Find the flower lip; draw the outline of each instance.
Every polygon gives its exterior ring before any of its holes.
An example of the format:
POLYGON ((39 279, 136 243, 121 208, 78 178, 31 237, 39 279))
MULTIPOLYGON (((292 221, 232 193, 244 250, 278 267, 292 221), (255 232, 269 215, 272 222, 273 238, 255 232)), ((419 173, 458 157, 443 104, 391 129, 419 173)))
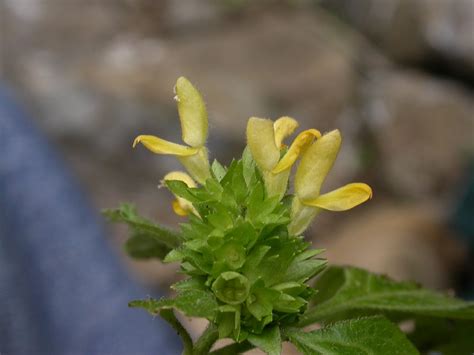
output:
POLYGON ((297 136, 284 156, 272 170, 272 174, 277 174, 290 168, 295 162, 298 158, 309 146, 316 139, 320 138, 321 134, 318 130, 314 129, 309 129, 302 132, 297 136))
POLYGON ((296 120, 288 116, 284 116, 276 120, 273 125, 274 131, 275 140, 275 144, 278 148, 282 149, 284 139, 289 136, 292 135, 296 128, 298 128, 299 124, 296 120))
POLYGON ((140 135, 136 137, 133 143, 133 148, 135 148, 138 143, 141 143, 147 148, 151 151, 157 154, 173 155, 180 156, 188 156, 195 155, 200 150, 197 148, 189 147, 182 145, 170 142, 152 135, 140 135))
POLYGON ((316 199, 319 196, 321 187, 336 159, 340 149, 342 139, 339 130, 333 130, 315 141, 308 147, 303 154, 299 165, 296 171, 294 182, 295 192, 300 200, 305 201, 316 199))
POLYGON ((364 183, 352 183, 322 195, 313 200, 303 200, 302 203, 308 206, 316 207, 332 211, 345 211, 357 206, 372 198, 373 192, 370 186, 364 183))

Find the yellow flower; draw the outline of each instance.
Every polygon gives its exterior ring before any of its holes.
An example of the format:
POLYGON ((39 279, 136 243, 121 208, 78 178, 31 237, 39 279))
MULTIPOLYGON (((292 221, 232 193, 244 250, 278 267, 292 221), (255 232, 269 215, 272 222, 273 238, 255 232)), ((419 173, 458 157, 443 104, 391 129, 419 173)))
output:
POLYGON ((293 142, 286 152, 283 143, 284 139, 293 133, 298 126, 297 121, 289 117, 282 117, 274 122, 268 119, 252 117, 248 120, 247 129, 247 144, 257 165, 262 173, 264 179, 267 192, 269 196, 278 195, 281 199, 286 191, 289 176, 291 168, 297 159, 315 139, 321 136, 320 132, 314 129, 307 130, 300 133, 293 142))
MULTIPOLYGON (((180 216, 186 216, 190 213, 197 215, 199 214, 195 209, 191 202, 176 195, 176 199, 173 201, 172 205, 174 212, 180 216)), ((187 174, 183 172, 179 171, 172 171, 163 177, 163 182, 173 180, 183 181, 187 186, 193 188, 197 186, 194 180, 187 174)))
POLYGON ((289 228, 291 234, 300 234, 307 228, 313 218, 319 213, 321 209, 335 211, 344 211, 352 208, 366 201, 372 197, 372 190, 367 184, 361 183, 352 183, 325 194, 320 195, 320 189, 325 179, 332 167, 340 149, 341 141, 341 136, 339 130, 334 130, 324 135, 309 146, 303 154, 301 161, 297 169, 295 177, 295 196, 292 207, 292 221, 289 228))
POLYGON ((141 135, 136 138, 133 143, 133 147, 140 143, 153 152, 157 154, 166 154, 175 155, 195 180, 202 184, 210 177, 210 172, 207 149, 205 146, 208 130, 208 121, 206 108, 203 100, 198 90, 184 77, 180 77, 177 81, 175 88, 175 92, 182 131, 182 139, 189 146, 173 143, 157 137, 149 135, 141 135))

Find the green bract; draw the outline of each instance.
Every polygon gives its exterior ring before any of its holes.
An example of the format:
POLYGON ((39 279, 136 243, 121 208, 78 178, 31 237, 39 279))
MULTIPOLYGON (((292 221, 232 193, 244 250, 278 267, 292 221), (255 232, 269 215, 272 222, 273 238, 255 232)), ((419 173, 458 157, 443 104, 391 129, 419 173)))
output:
POLYGON ((221 337, 229 337, 241 341, 251 334, 261 334, 265 327, 274 324, 294 323, 305 310, 313 291, 305 282, 322 270, 326 262, 315 257, 320 251, 311 251, 308 244, 300 237, 290 236, 287 228, 290 221, 290 204, 266 194, 263 181, 250 154, 246 153, 242 160, 234 161, 227 170, 217 163, 213 164, 212 175, 202 187, 190 188, 180 181, 167 181, 166 186, 177 196, 191 201, 199 216, 190 216, 189 222, 181 225, 183 244, 166 255, 165 262, 181 261, 182 271, 190 277, 174 286, 179 295, 188 292, 182 285, 192 281, 193 287, 207 292, 209 298, 215 299, 215 309, 208 321, 216 323, 221 337))
POLYGON ((173 211, 188 218, 178 231, 171 230, 139 216, 133 206, 125 204, 118 209, 105 211, 110 220, 129 224, 131 236, 124 247, 132 257, 144 259, 157 258, 169 263, 178 262, 185 278, 170 287, 177 293, 173 298, 139 300, 130 302, 130 306, 143 308, 169 322, 182 338, 186 355, 207 355, 218 338, 233 338, 233 343, 210 354, 237 354, 256 347, 271 355, 280 355, 282 341, 290 341, 304 354, 417 354, 419 349, 423 351, 441 351, 445 354, 471 353, 474 349, 474 338, 467 336, 474 328, 474 306, 470 303, 424 289, 413 283, 399 282, 355 268, 326 267, 326 261, 319 257, 322 249, 313 249, 301 234, 321 211, 345 211, 372 198, 372 189, 364 183, 350 183, 330 192, 321 193, 321 187, 335 160, 341 144, 341 133, 336 130, 322 135, 315 128, 300 132, 288 148, 283 142, 299 126, 295 119, 285 116, 275 121, 251 117, 247 126, 247 146, 240 160, 234 160, 227 168, 216 161, 210 166, 205 144, 208 128, 206 107, 199 92, 187 79, 179 78, 176 87, 176 95, 185 145, 176 144, 154 136, 140 135, 135 139, 134 146, 139 143, 155 153, 175 155, 189 173, 174 171, 167 174, 161 182, 174 194, 173 211), (187 316, 205 318, 210 322, 207 329, 195 343, 176 317, 174 309, 187 316), (409 339, 395 323, 409 319, 416 326, 409 339), (293 195, 288 194, 291 170, 298 160, 293 195), (318 322, 321 328, 307 333, 301 328, 318 322), (318 274, 312 286, 308 282, 318 274))

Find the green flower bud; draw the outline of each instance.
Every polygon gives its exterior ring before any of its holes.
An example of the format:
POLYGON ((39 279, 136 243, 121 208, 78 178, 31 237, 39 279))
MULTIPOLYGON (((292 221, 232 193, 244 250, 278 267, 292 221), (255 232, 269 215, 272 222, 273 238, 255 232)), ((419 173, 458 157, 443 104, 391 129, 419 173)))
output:
POLYGON ((212 290, 217 298, 223 302, 234 305, 242 303, 245 301, 249 294, 250 286, 248 279, 244 276, 236 272, 231 271, 222 273, 213 283, 212 286, 212 290))
POLYGON ((223 262, 230 268, 234 270, 238 269, 244 265, 246 256, 246 251, 244 247, 236 242, 228 242, 220 247, 216 252, 217 256, 217 260, 223 262))

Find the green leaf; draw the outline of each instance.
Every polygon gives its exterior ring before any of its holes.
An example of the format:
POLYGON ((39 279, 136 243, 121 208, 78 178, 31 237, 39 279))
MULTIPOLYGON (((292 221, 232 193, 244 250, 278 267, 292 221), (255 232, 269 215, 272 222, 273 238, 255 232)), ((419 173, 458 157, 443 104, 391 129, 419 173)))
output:
POLYGON ((163 298, 159 300, 154 299, 136 300, 129 303, 129 307, 143 308, 153 315, 157 315, 163 309, 175 308, 190 317, 200 317, 210 319, 214 319, 214 318, 218 305, 216 299, 211 292, 195 289, 182 291, 173 299, 167 299, 163 298))
POLYGON ((235 241, 229 241, 224 244, 216 250, 216 260, 225 263, 230 269, 235 270, 239 269, 245 262, 246 252, 245 248, 241 245, 235 241))
POLYGON ((204 223, 199 217, 193 215, 189 215, 189 223, 184 223, 180 224, 182 236, 187 240, 198 239, 204 239, 213 231, 213 227, 209 225, 204 223))
MULTIPOLYGON (((186 249, 183 248, 181 251, 183 255, 183 259, 188 262, 190 263, 196 268, 202 272, 206 274, 209 274, 212 270, 212 261, 209 257, 208 255, 204 255, 200 253, 194 251, 188 248, 186 249)), ((181 266, 185 266, 183 262, 181 266)))
POLYGON ((169 248, 163 244, 145 234, 136 233, 125 242, 124 248, 128 255, 134 258, 139 259, 146 259, 157 258, 161 260, 168 254, 169 248))
POLYGON ((279 214, 272 215, 272 214, 278 206, 281 206, 279 196, 274 196, 269 198, 263 199, 264 195, 264 191, 263 186, 259 183, 252 191, 249 198, 249 202, 247 216, 253 223, 263 225, 270 224, 277 221, 281 219, 282 216, 279 214))
POLYGON ((298 261, 294 261, 288 268, 286 272, 285 279, 287 281, 304 282, 311 278, 320 272, 326 267, 327 261, 323 259, 307 259, 309 260, 298 261))
POLYGON ((250 297, 247 298, 246 305, 249 312, 259 321, 260 321, 265 317, 272 315, 273 307, 274 302, 278 299, 281 293, 278 291, 265 287, 263 280, 258 280, 253 286, 251 292, 250 297))
POLYGON ((165 183, 168 189, 175 195, 183 198, 193 203, 201 201, 192 193, 191 192, 191 188, 187 186, 187 184, 182 181, 178 180, 166 180, 165 183))
POLYGON ((417 350, 408 340, 398 327, 383 317, 368 317, 370 318, 356 319, 338 322, 325 328, 307 333, 300 330, 290 329, 286 333, 289 339, 303 354, 314 355, 320 354, 329 355, 379 355, 383 354, 398 355, 410 355, 419 354, 417 350))
POLYGON ((212 173, 217 180, 220 181, 222 180, 226 173, 226 168, 221 165, 217 160, 214 160, 212 164, 211 169, 212 173))
POLYGON ((118 222, 127 224, 131 228, 133 232, 140 234, 143 237, 148 236, 163 244, 170 249, 178 247, 182 241, 181 235, 176 232, 138 216, 136 209, 132 204, 121 204, 118 209, 114 209, 104 210, 102 213, 112 222, 118 222))
POLYGON ((271 246, 271 250, 260 263, 257 268, 250 271, 250 278, 261 277, 264 279, 267 286, 271 286, 285 282, 298 281, 312 276, 324 267, 324 262, 319 260, 307 260, 300 262, 293 262, 298 252, 307 247, 307 243, 303 242, 300 238, 289 237, 286 232, 279 230, 283 234, 271 236, 264 241, 271 246))
POLYGON ((233 225, 233 221, 231 216, 225 208, 221 205, 219 205, 219 207, 215 209, 213 213, 209 215, 208 216, 208 220, 210 224, 216 228, 224 231, 232 227, 233 225))
POLYGON ((250 250, 254 245, 257 240, 258 236, 257 232, 250 223, 241 220, 237 220, 233 229, 228 231, 225 236, 226 240, 228 241, 232 240, 237 242, 250 250))
POLYGON ((271 248, 270 246, 262 245, 254 248, 248 256, 243 268, 242 272, 252 281, 258 277, 257 273, 255 271, 264 258, 271 248))
POLYGON ((241 313, 239 305, 225 305, 219 307, 217 316, 219 336, 221 338, 229 337, 232 334, 240 332, 240 319, 241 313))
POLYGON ((255 183, 256 177, 256 164, 251 154, 250 150, 247 146, 244 150, 242 157, 243 171, 243 176, 247 186, 251 186, 255 183))
POLYGON ((197 290, 189 290, 179 293, 175 300, 175 306, 186 315, 190 317, 201 317, 209 319, 213 319, 215 315, 218 304, 213 294, 207 291, 200 290, 196 289, 197 290))
POLYGON ((254 186, 253 187, 250 192, 248 199, 248 204, 247 215, 246 217, 252 221, 258 217, 260 207, 263 202, 264 196, 264 189, 263 184, 259 183, 254 186))
POLYGON ((231 184, 231 188, 235 199, 238 204, 242 203, 246 197, 248 193, 248 188, 245 182, 243 175, 243 171, 242 162, 238 161, 234 169, 231 184))
POLYGON ((178 249, 173 249, 167 254, 165 256, 163 260, 164 263, 169 263, 178 262, 182 261, 182 260, 184 256, 182 252, 178 249))
POLYGON ((471 328, 471 331, 462 335, 461 337, 457 337, 453 338, 447 343, 438 345, 429 352, 432 354, 455 355, 472 355, 474 352, 474 346, 473 331, 471 328))
POLYGON ((277 195, 264 200, 262 204, 260 204, 258 214, 261 217, 265 215, 267 215, 274 211, 276 207, 280 204, 280 200, 277 195))
POLYGON ((194 277, 179 281, 171 286, 171 289, 175 290, 179 292, 198 289, 204 291, 206 290, 205 283, 205 279, 203 278, 194 277))
POLYGON ((317 322, 378 313, 383 313, 387 315, 414 315, 451 318, 456 319, 474 319, 474 304, 467 302, 433 291, 424 289, 413 283, 407 282, 396 282, 384 276, 373 274, 361 269, 349 267, 344 268, 333 266, 323 273, 316 282, 318 293, 314 299, 316 305, 302 316, 299 325, 303 326, 317 322))
POLYGON ((295 261, 300 261, 307 260, 324 252, 325 252, 325 249, 309 249, 301 253, 296 256, 295 261))
POLYGON ((294 297, 284 293, 281 293, 280 296, 277 301, 274 302, 274 309, 281 312, 288 313, 296 313, 300 311, 301 307, 302 307, 308 303, 302 298, 300 297, 294 297))
POLYGON ((249 342, 259 348, 263 351, 269 355, 281 355, 281 341, 280 330, 278 326, 272 326, 274 327, 267 328, 260 334, 249 334, 248 339, 249 342))
POLYGON ((471 335, 474 334, 474 321, 456 320, 456 321, 439 318, 435 319, 430 317, 422 317, 416 319, 415 326, 415 331, 409 335, 410 340, 416 345, 418 349, 424 353, 428 353, 448 355, 469 355, 474 353, 474 337, 471 335))
POLYGON ((220 200, 223 192, 223 189, 221 185, 214 179, 208 179, 206 182, 206 189, 208 192, 208 193, 212 195, 214 200, 220 200))
POLYGON ((150 298, 143 300, 136 300, 129 302, 128 306, 132 308, 142 308, 149 312, 150 314, 155 315, 159 314, 160 310, 165 309, 171 309, 174 305, 174 300, 170 299, 162 298, 158 300, 156 299, 150 298))
POLYGON ((292 296, 296 296, 300 294, 306 287, 306 285, 302 283, 297 282, 293 282, 289 281, 291 282, 286 282, 279 284, 276 285, 272 287, 275 290, 280 291, 287 294, 292 296))

